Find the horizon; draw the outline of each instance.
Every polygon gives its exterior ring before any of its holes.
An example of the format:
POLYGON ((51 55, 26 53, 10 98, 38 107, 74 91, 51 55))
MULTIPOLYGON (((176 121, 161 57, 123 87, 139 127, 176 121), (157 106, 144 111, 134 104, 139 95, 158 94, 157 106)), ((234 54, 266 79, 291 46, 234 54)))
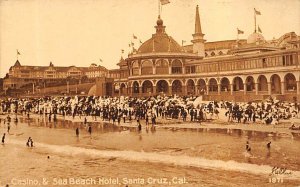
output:
MULTIPOLYGON (((16 61, 17 49, 20 53, 18 60, 22 65, 39 66, 47 66, 51 62, 56 66, 67 66, 87 67, 93 63, 103 66, 108 69, 118 69, 117 64, 121 57, 121 50, 124 49, 123 58, 127 58, 129 43, 134 42, 137 50, 139 46, 139 40, 146 42, 155 32, 155 27, 158 13, 157 0, 144 1, 132 0, 123 1, 117 0, 108 1, 80 0, 73 1, 63 0, 46 0, 42 1, 34 0, 25 1, 11 0, 0 0, 0 78, 4 77, 10 68, 16 61), (138 40, 134 41, 133 35, 137 36, 138 40)), ((242 1, 234 0, 217 0, 213 1, 201 0, 191 0, 187 2, 183 0, 170 0, 170 4, 164 5, 161 16, 166 27, 166 33, 171 36, 180 44, 182 40, 186 41, 185 45, 190 45, 194 31, 196 5, 199 5, 199 9, 202 31, 207 42, 213 42, 237 39, 236 32, 237 27, 244 32, 239 39, 245 39, 254 32, 253 7, 263 14, 257 17, 257 21, 266 40, 271 40, 274 36, 276 39, 289 32, 295 32, 298 36, 300 29, 299 19, 300 15, 299 5, 300 1, 296 0, 271 2, 267 0, 242 1)))

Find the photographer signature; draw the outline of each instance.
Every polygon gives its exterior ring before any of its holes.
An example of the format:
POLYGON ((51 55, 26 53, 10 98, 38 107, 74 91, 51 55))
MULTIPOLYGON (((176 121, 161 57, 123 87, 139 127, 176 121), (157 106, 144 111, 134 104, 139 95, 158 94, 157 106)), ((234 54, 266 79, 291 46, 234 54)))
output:
POLYGON ((280 167, 276 167, 276 166, 272 168, 272 172, 271 170, 270 176, 273 175, 291 175, 292 173, 292 171, 287 170, 287 168, 280 167))

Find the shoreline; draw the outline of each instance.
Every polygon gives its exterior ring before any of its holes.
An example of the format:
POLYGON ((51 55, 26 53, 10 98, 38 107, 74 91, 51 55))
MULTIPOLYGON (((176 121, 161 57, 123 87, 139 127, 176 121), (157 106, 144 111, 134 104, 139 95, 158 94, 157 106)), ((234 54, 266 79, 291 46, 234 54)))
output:
MULTIPOLYGON (((300 130, 292 130, 288 128, 291 126, 291 120, 286 120, 282 122, 277 125, 268 125, 260 123, 246 123, 246 124, 234 122, 228 122, 221 119, 217 119, 206 121, 201 122, 201 124, 198 122, 193 122, 187 121, 183 122, 182 120, 174 119, 166 119, 158 118, 156 126, 155 124, 156 129, 160 129, 181 130, 200 130, 204 131, 217 130, 223 130, 232 131, 236 130, 257 132, 272 133, 278 134, 293 135, 293 133, 300 134, 300 130)), ((97 120, 95 121, 92 116, 87 116, 88 123, 105 123, 122 127, 131 128, 137 128, 137 122, 133 118, 131 122, 127 120, 124 124, 122 119, 119 126, 116 121, 114 125, 111 121, 103 121, 101 117, 97 117, 97 120)), ((85 116, 82 116, 81 119, 77 115, 74 120, 71 116, 66 116, 65 118, 61 115, 57 115, 57 120, 64 120, 77 123, 83 123, 85 116)), ((35 119, 43 117, 45 115, 34 114, 30 114, 30 118, 35 119)), ((141 120, 142 129, 146 128, 145 120, 141 120)), ((300 124, 300 119, 295 119, 297 125, 300 124)), ((24 119, 28 118, 24 115, 17 115, 23 117, 24 119)), ((0 116, 5 116, 8 114, 1 114, 0 116)), ((151 123, 149 123, 149 127, 152 127, 151 123)), ((10 114, 12 117, 12 122, 14 117, 10 114)))

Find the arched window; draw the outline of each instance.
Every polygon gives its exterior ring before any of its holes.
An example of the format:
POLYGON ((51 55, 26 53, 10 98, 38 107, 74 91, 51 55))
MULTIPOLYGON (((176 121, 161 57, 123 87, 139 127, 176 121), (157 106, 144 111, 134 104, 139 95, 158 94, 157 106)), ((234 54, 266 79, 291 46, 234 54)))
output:
POLYGON ((132 68, 132 75, 139 75, 139 65, 137 61, 135 61, 134 63, 133 61, 132 68))
POLYGON ((141 72, 142 70, 142 75, 149 75, 153 74, 153 66, 152 62, 147 60, 147 61, 142 62, 142 67, 141 72))
POLYGON ((216 79, 212 78, 209 80, 209 91, 213 92, 217 92, 218 90, 218 85, 216 79))
POLYGON ((287 73, 289 74, 286 74, 285 79, 285 89, 288 91, 296 91, 297 89, 297 84, 295 76, 291 73, 287 73))
POLYGON ((133 93, 139 93, 139 86, 138 82, 135 81, 133 84, 132 89, 133 93))
POLYGON ((271 83, 271 93, 274 94, 280 94, 281 92, 281 80, 279 76, 280 75, 275 74, 273 75, 272 75, 270 79, 271 83))
POLYGON ((180 60, 174 60, 172 63, 172 74, 181 74, 182 72, 182 62, 181 64, 180 60))
POLYGON ((164 60, 158 60, 156 63, 156 74, 169 74, 169 68, 168 61, 164 60))

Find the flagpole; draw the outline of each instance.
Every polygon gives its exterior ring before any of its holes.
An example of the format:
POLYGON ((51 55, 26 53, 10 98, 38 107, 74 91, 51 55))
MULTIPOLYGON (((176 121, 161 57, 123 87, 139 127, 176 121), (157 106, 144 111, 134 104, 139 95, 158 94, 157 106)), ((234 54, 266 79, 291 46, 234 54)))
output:
POLYGON ((158 16, 160 16, 160 0, 158 0, 158 16))
POLYGON ((239 45, 239 31, 237 29, 237 37, 236 46, 238 49, 239 45))
POLYGON ((254 8, 254 15, 255 27, 255 34, 256 32, 256 10, 254 8))

